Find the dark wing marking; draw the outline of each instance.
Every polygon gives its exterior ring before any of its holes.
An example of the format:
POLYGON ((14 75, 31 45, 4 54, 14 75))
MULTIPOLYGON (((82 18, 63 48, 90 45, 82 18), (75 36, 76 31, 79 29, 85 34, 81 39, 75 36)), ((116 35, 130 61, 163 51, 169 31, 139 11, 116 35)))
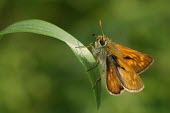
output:
POLYGON ((120 94, 123 89, 123 87, 120 80, 119 79, 117 75, 118 73, 118 71, 113 63, 114 61, 109 55, 106 59, 106 66, 107 64, 106 69, 107 67, 106 72, 106 83, 108 91, 112 94, 120 94))

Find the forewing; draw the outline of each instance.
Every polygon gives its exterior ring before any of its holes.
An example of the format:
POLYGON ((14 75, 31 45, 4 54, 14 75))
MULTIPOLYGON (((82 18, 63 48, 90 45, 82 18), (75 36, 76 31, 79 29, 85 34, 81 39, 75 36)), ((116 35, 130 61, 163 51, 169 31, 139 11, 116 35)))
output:
POLYGON ((114 45, 122 55, 124 60, 129 66, 133 68, 133 70, 137 73, 139 73, 145 70, 146 68, 147 70, 147 67, 151 65, 153 61, 153 59, 148 55, 135 50, 133 50, 127 47, 117 44, 113 43, 114 45))
POLYGON ((106 66, 106 83, 108 91, 112 94, 120 94, 123 89, 123 87, 120 80, 119 79, 117 73, 118 75, 118 71, 112 61, 113 60, 109 60, 108 56, 106 59, 107 68, 106 66))

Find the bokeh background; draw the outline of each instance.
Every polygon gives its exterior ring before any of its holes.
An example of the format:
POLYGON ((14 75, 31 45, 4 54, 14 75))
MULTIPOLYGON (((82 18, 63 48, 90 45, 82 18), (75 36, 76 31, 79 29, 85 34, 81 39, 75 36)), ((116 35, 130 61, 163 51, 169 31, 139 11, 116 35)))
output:
MULTIPOLYGON (((0 0, 0 30, 13 23, 18 21, 30 19, 41 19, 52 23, 60 27, 72 35, 86 45, 96 40, 91 34, 100 34, 101 32, 98 22, 102 18, 104 33, 108 36, 115 42, 143 52, 147 53, 153 57, 155 61, 153 65, 145 72, 140 75, 146 85, 143 91, 139 93, 129 93, 125 91, 121 96, 113 96, 108 93, 105 87, 104 76, 102 82, 102 91, 100 113, 168 113, 170 110, 170 45, 170 1, 168 0, 85 0, 0 0)), ((0 41, 0 113, 97 113, 95 99, 87 73, 83 66, 76 58, 68 46, 64 43, 56 39, 39 35, 28 33, 17 33, 3 36, 3 37, 0 41)))

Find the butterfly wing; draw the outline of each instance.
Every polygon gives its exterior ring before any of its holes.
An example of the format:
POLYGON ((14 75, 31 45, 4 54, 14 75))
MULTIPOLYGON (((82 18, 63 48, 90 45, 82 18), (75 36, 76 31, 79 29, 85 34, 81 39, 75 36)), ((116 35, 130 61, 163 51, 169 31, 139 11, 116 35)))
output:
POLYGON ((125 89, 130 92, 137 92, 141 91, 144 87, 143 82, 142 80, 136 72, 122 59, 116 57, 114 58, 117 64, 115 65, 117 65, 116 68, 118 71, 119 72, 118 77, 120 80, 125 89))
MULTIPOLYGON (((139 76, 136 71, 138 71, 132 68, 134 67, 130 67, 132 66, 128 64, 122 55, 122 52, 117 49, 117 48, 114 44, 113 42, 112 45, 108 45, 106 48, 108 52, 108 58, 110 62, 112 62, 113 67, 111 68, 114 68, 117 73, 116 74, 118 77, 122 85, 127 91, 132 92, 136 92, 141 91, 144 87, 143 82, 139 76)), ((134 62, 137 63, 133 66, 138 66, 138 62, 136 61, 134 62)))
POLYGON ((111 58, 110 60, 108 56, 106 59, 106 65, 107 63, 106 70, 106 83, 108 91, 112 94, 120 94, 123 89, 123 87, 120 80, 119 79, 117 75, 118 73, 118 71, 113 63, 113 61, 111 58))
POLYGON ((133 68, 136 73, 140 73, 146 69, 152 64, 153 60, 149 55, 145 54, 135 50, 133 50, 129 48, 118 44, 114 44, 114 45, 122 55, 124 60, 129 66, 133 68))

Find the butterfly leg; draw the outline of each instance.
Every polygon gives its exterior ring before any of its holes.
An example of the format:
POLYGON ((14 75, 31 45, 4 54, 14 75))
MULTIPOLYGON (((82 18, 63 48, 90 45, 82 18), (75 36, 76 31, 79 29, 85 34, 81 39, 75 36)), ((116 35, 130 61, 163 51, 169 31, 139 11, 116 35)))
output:
POLYGON ((86 71, 90 71, 95 68, 99 65, 99 58, 97 58, 96 63, 89 69, 86 71))
MULTIPOLYGON (((99 52, 97 51, 96 50, 93 46, 93 43, 91 43, 85 46, 79 46, 74 48, 85 48, 86 47, 87 48, 92 47, 92 51, 94 54, 95 55, 99 52)), ((92 68, 91 68, 86 71, 89 71, 97 67, 99 63, 99 59, 98 58, 95 64, 92 68)))
POLYGON ((99 75, 93 87, 93 90, 95 88, 97 84, 101 79, 101 77, 105 75, 105 70, 103 70, 101 74, 100 73, 100 77, 99 75))
POLYGON ((87 70, 88 71, 90 71, 98 66, 99 62, 98 60, 93 67, 87 70))
POLYGON ((91 43, 85 46, 79 46, 74 48, 86 48, 84 47, 88 48, 93 46, 91 45, 94 43, 91 43))

